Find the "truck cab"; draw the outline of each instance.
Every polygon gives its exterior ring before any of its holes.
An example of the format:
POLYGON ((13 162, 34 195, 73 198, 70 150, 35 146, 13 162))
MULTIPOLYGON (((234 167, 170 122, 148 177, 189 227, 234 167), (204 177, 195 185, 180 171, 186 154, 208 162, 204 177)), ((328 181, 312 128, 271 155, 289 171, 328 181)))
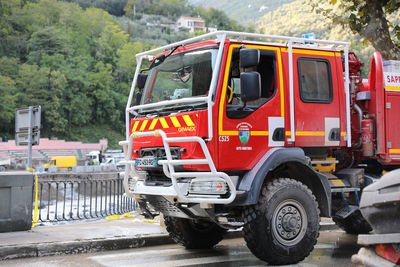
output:
POLYGON ((126 195, 137 200, 145 216, 155 216, 153 210, 163 213, 168 231, 174 240, 188 248, 210 248, 221 240, 226 229, 243 227, 244 235, 248 246, 255 255, 271 264, 291 264, 302 260, 311 252, 318 236, 320 216, 335 217, 338 224, 350 231, 355 229, 370 230, 369 224, 363 221, 356 204, 364 182, 364 168, 355 168, 354 160, 378 159, 376 154, 361 156, 363 147, 361 123, 369 109, 375 106, 375 101, 366 107, 365 102, 356 104, 356 95, 363 86, 359 75, 360 63, 348 51, 349 43, 297 38, 233 32, 214 32, 138 54, 136 71, 126 110, 126 140, 120 142, 124 149, 126 166, 124 183, 126 195), (142 68, 142 60, 151 61, 149 68, 142 68), (136 86, 137 102, 132 106, 136 86), (360 225, 352 225, 356 218, 360 225))

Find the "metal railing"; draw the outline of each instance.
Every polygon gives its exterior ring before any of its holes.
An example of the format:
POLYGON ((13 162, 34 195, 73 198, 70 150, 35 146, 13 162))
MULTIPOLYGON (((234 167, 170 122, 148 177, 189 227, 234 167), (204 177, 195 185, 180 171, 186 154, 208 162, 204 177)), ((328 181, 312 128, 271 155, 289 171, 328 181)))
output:
POLYGON ((99 179, 79 179, 75 178, 67 179, 49 179, 40 177, 38 183, 38 205, 39 209, 38 218, 38 222, 55 222, 64 221, 83 220, 106 217, 111 215, 122 214, 136 210, 138 206, 134 199, 128 198, 124 196, 123 179, 119 175, 115 178, 99 179))

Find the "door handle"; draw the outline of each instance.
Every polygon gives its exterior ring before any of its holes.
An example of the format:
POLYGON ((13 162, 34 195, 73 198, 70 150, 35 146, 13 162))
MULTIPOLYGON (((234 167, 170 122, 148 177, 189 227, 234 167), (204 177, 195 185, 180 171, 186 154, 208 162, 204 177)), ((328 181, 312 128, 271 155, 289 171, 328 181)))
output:
POLYGON ((328 138, 329 141, 340 141, 340 128, 332 128, 329 133, 328 138))
POLYGON ((273 133, 272 138, 273 141, 285 141, 285 128, 276 128, 273 133))

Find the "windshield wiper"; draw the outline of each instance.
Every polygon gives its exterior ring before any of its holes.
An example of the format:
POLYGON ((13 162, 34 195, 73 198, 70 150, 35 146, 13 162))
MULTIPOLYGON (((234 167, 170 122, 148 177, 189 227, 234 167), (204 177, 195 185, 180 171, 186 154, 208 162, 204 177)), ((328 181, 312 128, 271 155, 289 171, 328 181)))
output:
POLYGON ((202 108, 205 106, 207 106, 207 103, 201 103, 203 104, 191 105, 178 105, 169 107, 164 109, 163 111, 175 111, 173 110, 182 111, 192 111, 197 109, 202 108))
POLYGON ((175 47, 171 50, 171 52, 166 55, 164 54, 162 54, 155 58, 149 68, 141 70, 141 73, 145 71, 148 71, 164 62, 166 58, 167 58, 173 54, 178 48, 182 46, 183 45, 179 45, 175 47))

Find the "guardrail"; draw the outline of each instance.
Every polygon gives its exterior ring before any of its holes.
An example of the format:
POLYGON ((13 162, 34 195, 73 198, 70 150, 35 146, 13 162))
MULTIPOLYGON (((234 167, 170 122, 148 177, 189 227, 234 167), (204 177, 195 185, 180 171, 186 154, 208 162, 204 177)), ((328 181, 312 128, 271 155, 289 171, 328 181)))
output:
POLYGON ((102 165, 80 166, 76 166, 72 167, 69 171, 66 167, 65 169, 58 168, 55 166, 50 166, 46 171, 44 167, 45 166, 39 166, 35 167, 36 172, 41 173, 60 173, 58 172, 65 173, 83 173, 104 172, 111 172, 120 171, 124 169, 124 165, 108 164, 106 165, 102 165))
POLYGON ((131 198, 124 197, 123 179, 117 174, 116 178, 96 179, 81 179, 77 178, 59 179, 58 180, 39 177, 38 186, 38 205, 39 209, 38 222, 52 222, 82 220, 106 217, 110 215, 121 214, 138 209, 138 204, 131 198))

